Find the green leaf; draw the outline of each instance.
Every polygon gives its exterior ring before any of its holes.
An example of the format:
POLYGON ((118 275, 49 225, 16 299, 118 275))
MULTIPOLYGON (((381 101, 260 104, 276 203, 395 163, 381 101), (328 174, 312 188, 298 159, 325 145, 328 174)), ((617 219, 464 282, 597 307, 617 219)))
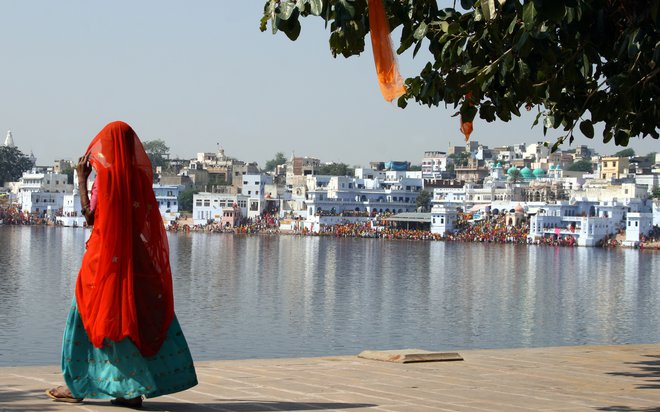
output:
POLYGON ((425 22, 421 22, 420 24, 414 32, 413 37, 417 40, 421 40, 425 35, 427 31, 427 25, 425 22))
POLYGON ((534 21, 536 17, 537 12, 533 2, 527 2, 523 7, 523 22, 526 29, 529 30, 534 26, 534 21))
POLYGON ((298 19, 296 18, 293 22, 292 26, 291 27, 289 31, 288 29, 285 33, 288 38, 293 41, 297 40, 301 32, 301 25, 298 19))
POLYGON ((280 3, 278 17, 283 20, 288 20, 291 16, 293 12, 296 8, 295 4, 287 1, 280 3))
POLYGON ((553 128, 553 126, 555 122, 555 118, 553 115, 549 115, 545 117, 544 122, 544 127, 547 128, 553 128))
POLYGON ((355 15, 355 8, 352 0, 338 0, 336 4, 335 5, 335 9, 336 13, 341 13, 343 8, 343 12, 347 13, 348 18, 353 18, 355 15))
POLYGON ((507 32, 508 34, 512 34, 514 31, 516 27, 518 22, 516 18, 514 17, 508 27, 507 32))
POLYGON ((457 34, 461 29, 460 24, 457 22, 452 22, 451 24, 450 22, 448 29, 447 28, 447 33, 452 34, 457 34))
POLYGON ((448 33, 449 29, 449 24, 448 22, 443 20, 444 21, 440 21, 440 28, 443 32, 448 33))
POLYGON ((481 10, 486 20, 489 20, 495 17, 496 13, 495 4, 494 0, 481 0, 481 10))
POLYGON ((580 122, 579 126, 580 130, 585 137, 592 139, 594 136, 594 129, 591 120, 585 120, 581 122, 580 122))
POLYGON ((422 41, 421 40, 417 42, 413 51, 413 58, 416 57, 416 56, 422 45, 422 41))
POLYGON ((480 117, 488 122, 491 122, 496 120, 495 113, 495 107, 491 104, 482 104, 479 109, 479 113, 480 117))
POLYGON ((588 57, 586 53, 584 53, 582 57, 582 63, 581 72, 583 76, 585 79, 589 78, 591 71, 591 66, 588 57))
POLYGON ((315 15, 316 16, 321 16, 323 9, 323 0, 309 0, 311 14, 315 15))

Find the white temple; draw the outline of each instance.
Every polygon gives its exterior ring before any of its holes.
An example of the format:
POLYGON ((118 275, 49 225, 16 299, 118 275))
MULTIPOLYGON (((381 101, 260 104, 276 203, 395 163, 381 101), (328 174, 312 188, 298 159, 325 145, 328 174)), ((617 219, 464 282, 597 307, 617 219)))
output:
POLYGON ((15 147, 14 141, 13 139, 11 130, 8 130, 7 133, 4 143, 4 146, 9 147, 15 147))

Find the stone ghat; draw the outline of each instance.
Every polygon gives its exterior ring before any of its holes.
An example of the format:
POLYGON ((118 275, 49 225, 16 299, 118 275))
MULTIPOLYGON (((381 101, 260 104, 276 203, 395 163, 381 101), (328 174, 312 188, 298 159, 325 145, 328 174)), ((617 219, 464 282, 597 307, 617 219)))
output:
MULTIPOLYGON (((282 359, 258 359, 231 361, 208 361, 195 363, 200 385, 184 392, 146 400, 143 409, 150 411, 325 411, 494 411, 658 411, 660 407, 660 344, 643 345, 591 346, 458 351, 463 360, 456 362, 429 362, 395 363, 349 356, 282 359)), ((58 365, 0 368, 0 411, 117 411, 107 400, 87 400, 80 404, 55 403, 44 395, 45 389, 62 383, 58 365)))

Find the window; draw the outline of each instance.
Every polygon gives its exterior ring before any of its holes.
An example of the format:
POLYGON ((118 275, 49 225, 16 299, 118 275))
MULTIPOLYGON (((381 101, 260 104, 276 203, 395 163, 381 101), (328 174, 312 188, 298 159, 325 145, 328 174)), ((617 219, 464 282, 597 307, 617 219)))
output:
POLYGON ((202 206, 202 201, 201 199, 197 199, 196 202, 196 206, 202 206))
POLYGON ((208 206, 206 207, 210 206, 210 200, 208 199, 204 199, 204 206, 208 206))
POLYGON ((255 194, 258 195, 259 193, 258 189, 256 192, 255 190, 255 194))

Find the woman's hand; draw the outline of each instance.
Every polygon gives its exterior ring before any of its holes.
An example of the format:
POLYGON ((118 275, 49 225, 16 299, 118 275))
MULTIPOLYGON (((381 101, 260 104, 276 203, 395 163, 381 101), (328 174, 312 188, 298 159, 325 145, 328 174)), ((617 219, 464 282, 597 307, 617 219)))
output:
POLYGON ((81 180, 86 181, 90 174, 92 169, 91 165, 89 162, 89 153, 88 153, 81 157, 80 157, 78 162, 75 167, 77 172, 79 181, 81 180))

